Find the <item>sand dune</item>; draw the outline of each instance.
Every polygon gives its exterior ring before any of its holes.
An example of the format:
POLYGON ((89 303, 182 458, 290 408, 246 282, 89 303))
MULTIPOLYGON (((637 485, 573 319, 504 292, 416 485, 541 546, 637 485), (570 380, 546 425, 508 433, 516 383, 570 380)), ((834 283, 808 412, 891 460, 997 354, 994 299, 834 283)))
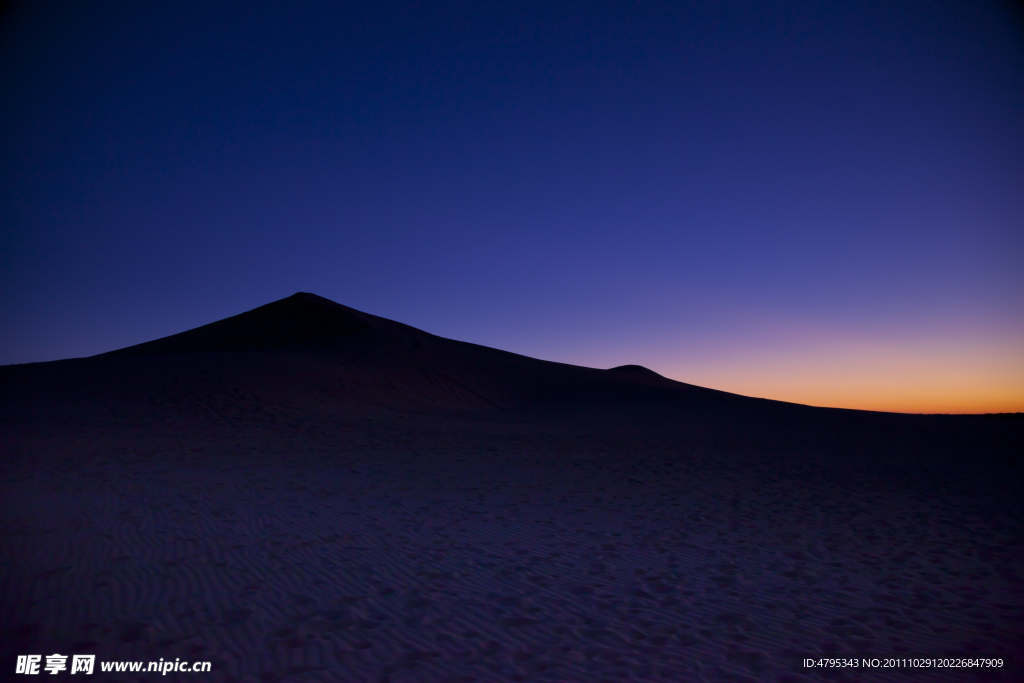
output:
MULTIPOLYGON (((1011 681, 1024 677, 1024 542, 1020 458, 1023 428, 1020 417, 908 416, 821 409, 743 397, 675 382, 637 365, 601 370, 557 364, 442 338, 304 293, 225 320, 157 341, 90 358, 0 368, 0 560, 1 678, 32 680, 14 673, 17 654, 96 654, 99 661, 210 660, 212 673, 149 675, 147 680, 280 681, 800 681, 823 678, 793 665, 802 655, 999 655, 1003 669, 844 670, 830 680, 1011 681)), ((98 671, 89 680, 133 680, 98 671)))

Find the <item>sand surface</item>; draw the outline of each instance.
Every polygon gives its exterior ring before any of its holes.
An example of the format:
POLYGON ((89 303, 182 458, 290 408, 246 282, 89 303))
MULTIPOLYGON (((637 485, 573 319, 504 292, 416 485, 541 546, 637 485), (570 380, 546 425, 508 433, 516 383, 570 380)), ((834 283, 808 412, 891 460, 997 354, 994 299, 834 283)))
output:
MULTIPOLYGON (((792 658, 813 653, 1019 654, 1022 640, 1022 527, 1005 500, 880 485, 870 477, 838 479, 810 466, 779 467, 774 459, 662 439, 521 433, 489 425, 399 425, 397 420, 248 424, 240 418, 194 422, 187 433, 132 427, 24 435, 5 444, 0 579, 4 666, 24 653, 93 653, 105 660, 206 659, 215 664, 202 680, 282 681, 801 681, 792 658)), ((974 672, 861 672, 832 680, 1021 680, 1015 674, 981 678, 974 672)))

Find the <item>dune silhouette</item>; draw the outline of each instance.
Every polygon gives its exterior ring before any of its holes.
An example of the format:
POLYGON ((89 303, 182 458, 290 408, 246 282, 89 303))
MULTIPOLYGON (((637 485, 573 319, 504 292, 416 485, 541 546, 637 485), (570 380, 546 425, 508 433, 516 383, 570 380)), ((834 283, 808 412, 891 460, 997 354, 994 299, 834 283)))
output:
MULTIPOLYGON (((438 336, 303 292, 235 316, 171 336, 87 358, 0 367, 0 667, 30 653, 93 654, 101 661, 209 660, 212 680, 440 680, 481 681, 709 680, 799 681, 793 662, 799 655, 996 655, 1008 663, 985 680, 1019 680, 1022 557, 1021 462, 1024 428, 1020 416, 919 416, 830 409, 745 397, 674 381, 636 364, 600 370, 547 361, 438 336)), ((913 680, 962 681, 947 670, 920 669, 913 680)), ((863 680, 892 680, 865 670, 863 680)))
POLYGON ((130 399, 137 405, 183 405, 185 393, 202 393, 202 402, 231 407, 242 394, 268 404, 287 405, 320 414, 339 416, 380 409, 427 419, 442 417, 550 424, 558 428, 664 432, 686 435, 745 432, 752 437, 770 432, 790 441, 797 430, 805 442, 810 434, 843 431, 852 444, 879 433, 933 434, 949 431, 950 423, 928 417, 821 408, 743 396, 674 381, 640 365, 624 365, 604 370, 542 360, 467 342, 440 337, 414 327, 362 312, 310 293, 299 293, 234 316, 163 338, 86 358, 0 367, 0 381, 6 388, 0 406, 8 419, 47 416, 70 420, 94 419, 117 410, 118 401, 130 399))
MULTIPOLYGON (((639 366, 623 366, 609 371, 535 359, 514 353, 440 337, 413 327, 356 310, 310 293, 298 293, 247 312, 174 335, 83 359, 62 362, 59 373, 65 379, 101 366, 106 373, 131 372, 125 382, 138 384, 146 374, 154 383, 161 373, 185 373, 205 367, 233 377, 234 382, 270 396, 290 395, 316 409, 325 410, 345 402, 368 403, 421 413, 498 414, 591 408, 617 403, 622 410, 674 398, 698 404, 702 401, 759 401, 673 381, 639 366), (316 395, 328 405, 308 400, 316 395)), ((36 363, 32 372, 44 372, 36 363)))

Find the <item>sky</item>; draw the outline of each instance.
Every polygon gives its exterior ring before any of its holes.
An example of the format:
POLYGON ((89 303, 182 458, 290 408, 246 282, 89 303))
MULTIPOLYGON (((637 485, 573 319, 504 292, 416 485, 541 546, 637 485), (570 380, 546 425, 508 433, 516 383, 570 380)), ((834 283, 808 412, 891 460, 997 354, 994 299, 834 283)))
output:
POLYGON ((0 38, 0 365, 84 357, 176 333, 303 291, 438 334, 548 360, 601 368, 636 363, 683 382, 749 395, 815 405, 904 412, 1024 412, 1024 10, 1010 0, 559 2, 237 2, 176 0, 171 2, 22 1, 4 13, 0 38))

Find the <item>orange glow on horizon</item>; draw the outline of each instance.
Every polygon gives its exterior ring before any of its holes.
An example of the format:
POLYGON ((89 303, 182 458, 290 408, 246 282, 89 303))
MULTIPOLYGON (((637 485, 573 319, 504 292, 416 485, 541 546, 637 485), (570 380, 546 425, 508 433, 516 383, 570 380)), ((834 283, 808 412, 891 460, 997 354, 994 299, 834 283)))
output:
POLYGON ((907 413, 970 413, 1024 412, 1024 355, 1013 349, 967 353, 938 348, 915 350, 863 347, 841 349, 831 348, 805 349, 788 353, 766 353, 743 357, 720 357, 697 367, 690 365, 665 374, 680 381, 739 394, 816 406, 907 413))
POLYGON ((776 328, 776 334, 751 335, 757 342, 745 340, 718 346, 707 345, 681 353, 669 353, 664 349, 646 355, 649 367, 672 379, 709 388, 750 396, 817 406, 903 413, 967 414, 1024 412, 1024 340, 1015 335, 975 337, 933 334, 923 339, 906 335, 875 339, 822 332, 782 333, 776 328))
POLYGON ((790 402, 813 406, 887 412, 933 414, 971 414, 1024 412, 1024 399, 1019 392, 1001 391, 999 387, 970 386, 946 387, 943 393, 916 385, 907 386, 895 381, 857 382, 858 378, 832 377, 831 381, 795 380, 791 377, 782 382, 779 378, 759 377, 755 378, 734 378, 713 382, 700 382, 689 378, 689 383, 747 396, 790 402))

